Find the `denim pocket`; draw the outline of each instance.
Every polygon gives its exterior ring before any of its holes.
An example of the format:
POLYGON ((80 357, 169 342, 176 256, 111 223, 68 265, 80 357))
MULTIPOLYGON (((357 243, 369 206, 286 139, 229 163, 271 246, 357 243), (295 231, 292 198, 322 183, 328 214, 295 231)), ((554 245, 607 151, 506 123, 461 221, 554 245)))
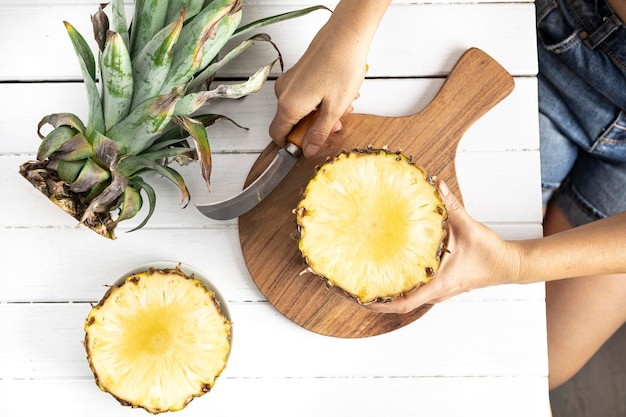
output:
POLYGON ((571 49, 581 44, 581 39, 579 35, 579 29, 571 26, 559 8, 555 0, 536 0, 537 16, 537 32, 539 41, 545 49, 553 53, 559 54, 571 49))
POLYGON ((622 110, 613 123, 605 129, 595 142, 590 150, 590 153, 599 157, 615 161, 626 162, 626 113, 622 110))

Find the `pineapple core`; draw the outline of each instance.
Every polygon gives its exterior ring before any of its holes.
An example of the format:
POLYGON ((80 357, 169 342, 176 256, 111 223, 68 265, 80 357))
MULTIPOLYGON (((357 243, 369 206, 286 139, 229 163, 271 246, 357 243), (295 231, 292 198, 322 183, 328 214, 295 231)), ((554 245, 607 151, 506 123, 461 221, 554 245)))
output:
POLYGON ((299 233, 299 248, 311 271, 327 280, 328 284, 341 288, 362 304, 393 299, 431 280, 438 268, 447 236, 445 207, 432 180, 423 169, 410 162, 404 155, 383 150, 359 150, 341 153, 337 158, 322 165, 307 186, 303 197, 296 210, 299 233))
POLYGON ((201 281, 185 276, 179 268, 162 270, 151 269, 145 272, 127 277, 122 285, 111 287, 101 302, 93 308, 85 323, 85 345, 90 365, 100 388, 116 397, 122 404, 143 408, 152 413, 180 410, 195 397, 203 394, 210 389, 225 366, 230 347, 230 324, 221 312, 212 292, 206 289, 201 281))

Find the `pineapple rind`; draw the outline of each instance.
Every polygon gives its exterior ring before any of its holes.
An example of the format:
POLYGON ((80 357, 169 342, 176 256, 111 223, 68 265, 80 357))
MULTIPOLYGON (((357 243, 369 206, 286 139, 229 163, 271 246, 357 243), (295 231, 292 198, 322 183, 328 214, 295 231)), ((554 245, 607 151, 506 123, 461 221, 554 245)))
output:
POLYGON ((230 349, 230 322, 224 317, 213 294, 201 281, 185 275, 179 268, 158 270, 154 269, 128 276, 122 284, 110 288, 100 302, 92 309, 85 323, 85 345, 90 365, 100 389, 111 394, 123 404, 143 408, 154 414, 182 409, 195 397, 200 396, 209 391, 224 368, 230 349))
POLYGON ((431 280, 437 271, 447 238, 447 216, 444 205, 432 180, 422 168, 412 163, 406 156, 383 149, 360 149, 344 153, 321 166, 307 186, 296 211, 299 234, 299 248, 311 271, 326 280, 328 285, 338 287, 362 304, 378 301, 387 301, 402 295, 431 280))

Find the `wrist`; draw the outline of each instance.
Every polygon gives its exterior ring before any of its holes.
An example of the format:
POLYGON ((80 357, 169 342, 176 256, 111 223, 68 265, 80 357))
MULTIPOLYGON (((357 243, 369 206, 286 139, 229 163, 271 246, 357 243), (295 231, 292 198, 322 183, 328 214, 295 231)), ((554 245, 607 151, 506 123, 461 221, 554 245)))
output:
POLYGON ((515 241, 506 241, 511 246, 513 255, 511 257, 512 262, 511 269, 512 282, 520 284, 522 283, 526 283, 527 278, 524 271, 523 272, 522 265, 524 264, 523 259, 525 255, 523 248, 515 241))
POLYGON ((365 42, 369 44, 373 38, 384 15, 392 0, 341 0, 335 9, 327 25, 333 28, 333 32, 338 32, 347 37, 360 42, 365 42))
POLYGON ((537 282, 543 280, 543 279, 535 274, 531 274, 530 267, 532 255, 532 245, 530 244, 531 240, 519 240, 517 241, 512 241, 506 242, 512 245, 516 253, 517 271, 515 277, 515 283, 524 284, 537 282))

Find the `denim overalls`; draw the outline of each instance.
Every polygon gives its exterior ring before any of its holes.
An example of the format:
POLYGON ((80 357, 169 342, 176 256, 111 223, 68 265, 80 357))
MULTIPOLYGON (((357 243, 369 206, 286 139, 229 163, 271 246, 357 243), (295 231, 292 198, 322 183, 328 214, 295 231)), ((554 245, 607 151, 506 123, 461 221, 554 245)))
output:
POLYGON ((626 28, 604 0, 536 0, 538 34, 540 145, 544 204, 553 197, 571 224, 576 226, 626 210, 626 28))

